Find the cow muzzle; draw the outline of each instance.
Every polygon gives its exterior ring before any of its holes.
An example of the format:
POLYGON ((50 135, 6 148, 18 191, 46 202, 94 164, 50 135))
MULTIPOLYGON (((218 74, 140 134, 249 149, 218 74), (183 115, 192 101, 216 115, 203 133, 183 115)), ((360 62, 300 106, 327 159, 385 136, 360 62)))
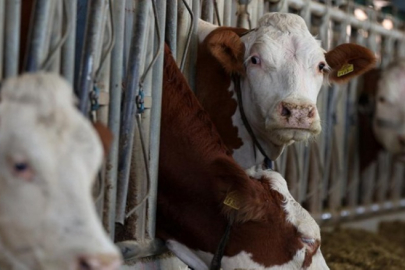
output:
POLYGON ((281 125, 285 128, 297 129, 306 130, 312 133, 318 134, 320 132, 319 121, 319 117, 317 109, 315 104, 307 103, 295 103, 287 101, 283 101, 279 104, 277 112, 279 121, 280 119, 281 125))

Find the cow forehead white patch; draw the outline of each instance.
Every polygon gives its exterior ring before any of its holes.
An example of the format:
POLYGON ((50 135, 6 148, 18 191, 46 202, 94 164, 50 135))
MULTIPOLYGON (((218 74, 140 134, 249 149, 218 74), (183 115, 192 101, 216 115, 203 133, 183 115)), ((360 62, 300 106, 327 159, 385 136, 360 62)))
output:
POLYGON ((274 59, 268 59, 275 61, 274 65, 279 67, 282 63, 276 59, 278 58, 285 59, 286 53, 289 58, 294 58, 297 60, 305 61, 304 65, 307 66, 314 64, 315 61, 324 61, 324 51, 320 46, 320 42, 313 37, 309 31, 304 21, 300 16, 294 14, 270 13, 265 15, 260 19, 258 28, 241 38, 245 42, 246 52, 250 53, 253 46, 260 45, 265 51, 261 57, 267 56, 274 59))
POLYGON ((284 196, 284 209, 287 214, 287 220, 293 224, 297 229, 304 237, 311 238, 316 240, 320 240, 320 230, 318 225, 309 213, 293 198, 288 189, 286 181, 279 173, 274 171, 251 168, 247 170, 248 174, 253 177, 259 179, 263 177, 269 180, 270 185, 272 189, 278 192, 284 196))

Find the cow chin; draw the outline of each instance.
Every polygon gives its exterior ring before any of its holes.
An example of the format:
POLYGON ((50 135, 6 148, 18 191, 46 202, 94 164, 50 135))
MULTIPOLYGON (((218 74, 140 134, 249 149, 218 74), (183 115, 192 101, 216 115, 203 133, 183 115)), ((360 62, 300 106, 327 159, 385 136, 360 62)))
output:
POLYGON ((273 143, 277 145, 289 145, 295 142, 306 141, 310 139, 320 133, 320 129, 313 130, 311 129, 304 129, 284 128, 274 130, 270 132, 271 136, 270 136, 273 143))

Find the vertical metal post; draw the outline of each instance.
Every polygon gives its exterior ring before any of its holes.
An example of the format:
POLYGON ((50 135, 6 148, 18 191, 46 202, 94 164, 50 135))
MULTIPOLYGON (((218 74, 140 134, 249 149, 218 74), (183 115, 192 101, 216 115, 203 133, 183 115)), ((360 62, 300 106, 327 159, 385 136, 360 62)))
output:
POLYGON ((140 75, 140 62, 142 50, 146 39, 146 28, 145 26, 149 15, 148 11, 151 1, 149 0, 140 0, 137 4, 137 16, 135 17, 131 45, 128 62, 128 68, 125 81, 126 89, 124 93, 124 99, 122 111, 122 117, 120 131, 120 137, 118 173, 116 215, 115 221, 124 225, 126 200, 128 191, 129 169, 131 162, 131 155, 133 147, 133 132, 135 124, 135 116, 136 110, 134 101, 138 91, 140 75))
POLYGON ((115 219, 117 187, 117 177, 118 157, 119 143, 120 113, 122 94, 123 62, 123 52, 125 8, 125 0, 116 0, 113 2, 114 22, 115 43, 111 53, 111 57, 114 61, 111 61, 110 77, 110 92, 109 115, 108 125, 113 135, 113 139, 106 165, 106 173, 105 177, 106 181, 105 206, 106 210, 104 218, 104 226, 109 233, 111 238, 114 239, 115 231, 115 219))
MULTIPOLYGON (((55 11, 51 15, 48 28, 49 30, 49 34, 48 38, 50 39, 48 52, 51 53, 55 49, 60 41, 63 34, 62 28, 63 14, 63 0, 61 1, 55 1, 52 10, 55 11)), ((55 72, 59 73, 60 69, 60 63, 61 57, 60 52, 60 48, 58 48, 53 58, 49 69, 55 72)), ((41 60, 41 65, 43 62, 41 60)))
POLYGON ((202 0, 201 13, 201 19, 210 23, 213 23, 213 17, 214 11, 213 0, 202 0))
POLYGON ((172 54, 175 60, 176 60, 177 45, 177 13, 178 15, 177 8, 177 0, 167 0, 167 5, 166 26, 165 34, 168 45, 172 52, 172 54))
POLYGON ((3 77, 3 54, 4 34, 5 16, 5 2, 4 0, 0 0, 0 81, 3 77))
POLYGON ((192 13, 193 11, 194 16, 193 27, 193 31, 191 37, 190 47, 189 52, 189 59, 188 82, 192 90, 195 91, 195 86, 196 64, 197 56, 198 42, 198 38, 197 34, 198 28, 198 19, 200 16, 200 9, 199 0, 193 0, 192 13))
POLYGON ((71 25, 71 29, 65 42, 62 48, 61 74, 73 85, 74 81, 74 76, 75 54, 76 28, 77 8, 77 0, 62 0, 66 2, 63 8, 67 8, 66 12, 68 15, 69 22, 67 23, 71 25))
POLYGON ((4 78, 15 76, 18 74, 19 55, 20 39, 20 26, 21 4, 21 0, 6 0, 5 25, 5 29, 4 62, 4 78))
POLYGON ((89 1, 87 13, 87 18, 85 36, 80 69, 77 87, 76 88, 78 92, 79 100, 79 109, 86 117, 89 112, 89 93, 93 86, 94 74, 97 67, 95 66, 96 56, 96 52, 100 42, 101 42, 100 37, 101 32, 104 26, 103 20, 105 0, 92 0, 94 1, 89 1))
POLYGON ((28 41, 27 48, 24 71, 35 71, 41 68, 40 66, 45 58, 46 51, 45 49, 47 48, 46 44, 48 33, 47 29, 48 29, 50 20, 52 15, 52 9, 53 5, 52 1, 44 0, 36 0, 33 7, 31 24, 30 25, 30 32, 28 41))
POLYGON ((233 14, 232 13, 232 1, 230 1, 224 0, 224 13, 223 26, 230 26, 231 24, 233 14))
MULTIPOLYGON (((164 47, 164 39, 160 39, 160 44, 156 44, 159 49, 162 53, 159 56, 153 68, 153 74, 154 78, 152 84, 152 106, 151 110, 150 141, 150 162, 149 164, 150 186, 148 202, 148 222, 147 227, 148 233, 151 238, 155 238, 156 218, 156 212, 157 196, 159 155, 160 139, 160 128, 161 110, 162 96, 163 74, 163 63, 164 57, 163 53, 164 47)), ((166 10, 165 0, 157 0, 156 2, 159 21, 159 27, 161 31, 161 36, 164 37, 166 10)))

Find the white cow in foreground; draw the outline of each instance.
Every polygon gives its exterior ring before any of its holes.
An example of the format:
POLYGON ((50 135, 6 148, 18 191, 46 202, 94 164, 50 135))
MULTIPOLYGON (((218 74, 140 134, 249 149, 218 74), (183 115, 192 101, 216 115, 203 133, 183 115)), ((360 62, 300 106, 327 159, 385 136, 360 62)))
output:
POLYGON ((0 269, 26 269, 107 270, 118 269, 121 259, 117 249, 108 238, 99 221, 93 203, 91 193, 92 185, 102 161, 103 152, 100 140, 92 126, 75 108, 72 88, 58 75, 36 73, 6 80, 1 90, 0 117, 0 269))

